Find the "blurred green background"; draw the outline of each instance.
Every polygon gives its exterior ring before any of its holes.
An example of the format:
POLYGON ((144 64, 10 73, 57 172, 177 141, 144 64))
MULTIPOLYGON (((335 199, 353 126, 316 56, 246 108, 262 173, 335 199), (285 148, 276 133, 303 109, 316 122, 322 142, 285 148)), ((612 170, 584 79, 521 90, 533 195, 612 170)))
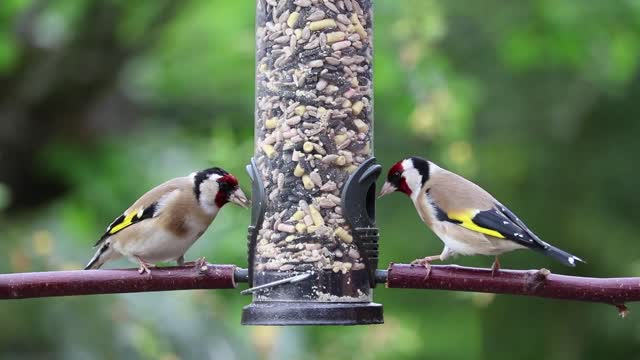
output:
MULTIPOLYGON (((640 194, 637 184, 640 126, 640 1, 587 0, 482 1, 380 0, 376 2, 375 71, 376 155, 385 167, 406 155, 419 154, 475 180, 515 210, 541 237, 585 259, 589 264, 571 270, 534 253, 518 252, 502 257, 503 268, 549 268, 554 272, 590 276, 640 276, 640 244, 636 235, 640 194)), ((147 189, 168 179, 216 164, 236 174, 246 190, 250 182, 243 169, 253 151, 254 1, 174 0, 142 1, 114 0, 1 0, 0 5, 0 254, 0 273, 81 268, 92 255, 91 246, 111 220, 147 189)), ((635 359, 640 355, 640 308, 631 305, 631 316, 622 321, 611 306, 507 296, 378 288, 375 299, 385 305, 385 325, 332 328, 272 328, 239 326, 241 308, 251 300, 233 291, 196 291, 61 298, 0 302, 0 359, 350 359, 635 359)), ((443 244, 420 222, 408 198, 396 194, 378 203, 378 221, 381 232, 381 264, 412 261, 415 257, 440 253, 443 244)), ((204 256, 215 263, 245 264, 248 212, 229 205, 186 257, 204 256)), ((489 267, 490 257, 455 258, 454 263, 489 267)), ((124 260, 111 267, 133 266, 124 260)))

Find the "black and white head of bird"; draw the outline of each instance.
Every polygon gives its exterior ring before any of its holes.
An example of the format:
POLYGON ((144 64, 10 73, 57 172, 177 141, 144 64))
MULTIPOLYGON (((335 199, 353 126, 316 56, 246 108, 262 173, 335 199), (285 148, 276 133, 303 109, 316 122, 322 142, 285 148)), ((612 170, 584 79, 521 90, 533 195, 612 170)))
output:
POLYGON ((235 176, 218 167, 215 167, 190 174, 194 184, 194 192, 200 206, 209 213, 214 212, 223 207, 226 203, 230 202, 246 208, 251 204, 239 186, 238 181, 235 176))
POLYGON ((419 191, 423 186, 429 180, 431 172, 435 169, 436 165, 426 160, 419 157, 411 157, 402 160, 394 164, 389 170, 386 181, 379 195, 381 197, 396 191, 404 193, 411 197, 415 194, 419 193, 419 191))

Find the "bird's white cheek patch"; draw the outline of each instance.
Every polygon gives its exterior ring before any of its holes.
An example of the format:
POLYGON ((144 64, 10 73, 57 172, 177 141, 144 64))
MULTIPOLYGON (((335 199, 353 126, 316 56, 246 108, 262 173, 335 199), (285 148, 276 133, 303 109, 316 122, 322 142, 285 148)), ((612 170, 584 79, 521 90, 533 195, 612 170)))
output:
POLYGON ((201 206, 206 213, 212 216, 216 216, 219 209, 219 207, 215 205, 211 205, 207 203, 202 203, 201 206))

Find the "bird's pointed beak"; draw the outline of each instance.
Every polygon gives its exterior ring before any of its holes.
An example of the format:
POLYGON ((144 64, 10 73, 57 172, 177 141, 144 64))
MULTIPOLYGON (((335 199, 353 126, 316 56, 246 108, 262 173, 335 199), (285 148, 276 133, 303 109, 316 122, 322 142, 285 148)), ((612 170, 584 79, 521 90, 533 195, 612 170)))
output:
POLYGON ((378 199, 397 190, 397 189, 395 186, 388 182, 385 182, 378 196, 378 199))
POLYGON ((247 208, 251 205, 251 201, 247 198, 243 191, 239 188, 233 192, 229 197, 229 201, 240 206, 241 207, 246 209, 247 208))

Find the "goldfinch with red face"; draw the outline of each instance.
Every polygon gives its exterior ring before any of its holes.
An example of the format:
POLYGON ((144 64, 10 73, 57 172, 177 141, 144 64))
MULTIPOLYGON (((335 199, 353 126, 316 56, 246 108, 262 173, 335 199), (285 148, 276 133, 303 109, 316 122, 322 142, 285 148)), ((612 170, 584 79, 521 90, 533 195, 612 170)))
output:
POLYGON ((442 261, 454 255, 474 255, 478 254, 496 256, 492 267, 494 276, 499 269, 498 255, 518 249, 531 249, 549 256, 568 266, 575 266, 576 262, 583 260, 543 241, 534 233, 511 211, 478 185, 431 162, 418 157, 411 157, 398 162, 391 167, 379 197, 398 191, 407 194, 411 199, 421 219, 444 243, 445 247, 440 255, 430 256, 414 261, 429 268, 431 261, 438 260, 442 261))
MULTIPOLYGON (((216 167, 192 173, 188 176, 172 179, 148 191, 121 215, 110 224, 104 234, 95 245, 97 251, 84 270, 100 268, 105 262, 117 259, 123 256, 138 264, 140 273, 150 273, 149 267, 158 262, 176 260, 179 266, 184 264, 184 254, 206 230, 215 218, 221 208, 229 201, 247 209, 250 202, 240 188, 235 177, 222 169, 216 167)), ((202 257, 199 262, 205 263, 202 257)))

